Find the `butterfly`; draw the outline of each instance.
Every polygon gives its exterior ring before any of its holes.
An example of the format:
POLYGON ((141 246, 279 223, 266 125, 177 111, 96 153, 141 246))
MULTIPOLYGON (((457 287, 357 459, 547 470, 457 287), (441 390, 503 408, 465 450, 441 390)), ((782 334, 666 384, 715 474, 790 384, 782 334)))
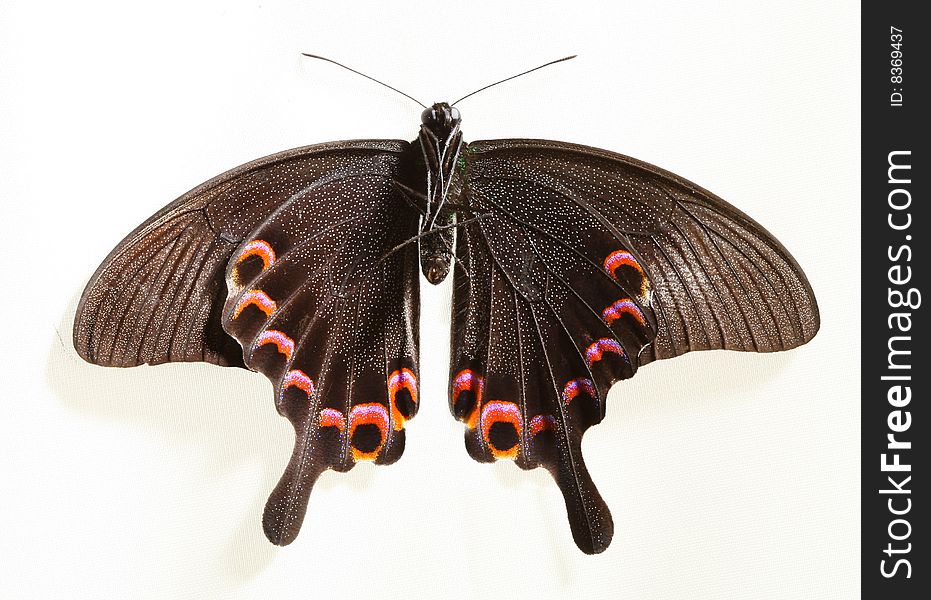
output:
POLYGON ((434 285, 453 273, 449 408, 465 427, 465 448, 476 461, 512 460, 523 469, 546 467, 564 495, 573 540, 585 554, 605 551, 613 535, 612 517, 585 467, 581 451, 582 434, 604 418, 609 389, 647 364, 697 350, 722 349, 761 352, 786 350, 808 342, 819 329, 819 312, 810 284, 791 254, 759 224, 720 198, 673 173, 620 154, 570 143, 528 139, 463 142, 459 109, 443 102, 424 108, 417 140, 345 140, 296 148, 247 163, 194 188, 146 220, 112 251, 89 281, 77 309, 73 335, 76 351, 90 363, 116 367, 192 361, 247 368, 264 374, 274 385, 274 408, 294 426, 296 439, 290 462, 266 504, 262 525, 270 542, 286 546, 298 535, 314 482, 324 470, 347 471, 360 461, 393 464, 404 452, 405 426, 419 408, 419 273, 434 285))

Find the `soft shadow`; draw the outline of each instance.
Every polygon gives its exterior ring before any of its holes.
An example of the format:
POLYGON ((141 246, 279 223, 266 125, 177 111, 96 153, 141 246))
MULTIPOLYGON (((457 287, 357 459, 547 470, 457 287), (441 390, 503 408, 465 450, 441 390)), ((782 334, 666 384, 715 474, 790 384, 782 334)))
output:
POLYGON ((269 381, 258 374, 235 368, 224 368, 202 363, 171 364, 128 368, 107 368, 86 363, 76 353, 70 341, 74 314, 79 298, 76 294, 60 321, 48 356, 46 376, 49 387, 67 409, 122 427, 136 428, 163 438, 170 444, 196 448, 203 453, 203 480, 205 485, 247 466, 260 465, 262 477, 256 481, 254 496, 240 524, 229 524, 233 533, 215 568, 231 585, 248 580, 266 568, 276 556, 277 548, 265 538, 260 523, 266 497, 283 471, 293 443, 293 434, 287 422, 277 414, 273 406, 269 381), (119 402, 103 399, 115 397, 114 390, 119 390, 119 402))
MULTIPOLYGON (((204 486, 242 467, 260 465, 260 474, 246 512, 238 524, 230 523, 231 535, 213 567, 230 587, 248 581, 263 571, 275 559, 278 549, 267 541, 260 526, 265 500, 284 469, 294 441, 290 427, 274 410, 269 382, 262 376, 242 369, 222 368, 201 363, 173 364, 122 369, 91 366, 78 357, 71 344, 72 319, 80 296, 75 294, 61 319, 48 356, 46 377, 49 386, 67 409, 118 427, 135 428, 166 440, 169 444, 195 448, 203 454, 204 486), (118 390, 120 402, 102 400, 113 397, 118 390)), ((599 431, 597 444, 605 448, 637 420, 661 418, 677 413, 727 409, 738 403, 751 402, 739 391, 765 384, 798 358, 791 352, 764 355, 717 351, 696 353, 643 368, 634 379, 615 384, 608 401, 606 420, 591 431, 599 431)), ((583 556, 573 547, 563 509, 543 524, 552 540, 550 563, 560 567, 554 579, 564 585, 571 581, 572 565, 583 556)), ((500 483, 513 489, 530 482, 540 490, 539 501, 551 510, 556 486, 545 473, 518 473, 516 467, 495 470, 500 483)), ((360 490, 374 485, 375 468, 364 464, 348 476, 325 473, 317 483, 318 491, 347 485, 360 490)), ((590 438, 584 449, 597 452, 590 438)), ((592 473, 597 483, 600 474, 592 473)))
POLYGON ((616 383, 609 395, 605 420, 597 427, 626 428, 631 422, 644 418, 653 418, 697 411, 704 412, 734 408, 740 405, 758 401, 759 393, 752 394, 756 399, 748 398, 747 392, 769 387, 769 383, 797 359, 798 351, 763 353, 713 350, 696 352, 646 365, 640 369, 634 378, 616 383))
MULTIPOLYGON (((583 457, 609 453, 613 447, 613 440, 619 439, 639 421, 664 419, 683 414, 701 414, 731 410, 759 401, 759 397, 748 398, 746 391, 765 387, 797 358, 793 351, 760 354, 731 351, 707 351, 694 353, 644 366, 633 379, 616 382, 609 393, 604 421, 585 432, 583 457)), ((524 485, 534 485, 541 512, 554 515, 552 519, 542 519, 536 523, 552 541, 546 549, 550 554, 550 563, 555 567, 549 574, 559 589, 565 589, 573 580, 573 564, 593 560, 579 551, 573 542, 561 496, 555 482, 543 468, 523 472, 509 460, 493 464, 498 485, 515 490, 524 485)), ((608 476, 593 470, 591 474, 596 485, 608 476)), ((620 460, 636 460, 633 455, 620 460)))

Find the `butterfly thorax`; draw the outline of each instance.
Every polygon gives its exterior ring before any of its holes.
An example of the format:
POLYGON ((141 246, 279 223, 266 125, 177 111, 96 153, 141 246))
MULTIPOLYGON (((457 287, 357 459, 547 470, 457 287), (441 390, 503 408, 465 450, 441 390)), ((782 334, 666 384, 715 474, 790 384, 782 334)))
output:
POLYGON ((422 271, 429 282, 435 284, 442 282, 448 274, 452 259, 456 213, 452 207, 457 203, 462 187, 462 175, 459 166, 461 153, 464 146, 460 130, 461 118, 458 109, 446 103, 437 103, 423 111, 419 137, 414 143, 422 158, 425 181, 421 181, 417 187, 424 190, 423 196, 415 200, 422 215, 420 227, 420 259, 422 271))

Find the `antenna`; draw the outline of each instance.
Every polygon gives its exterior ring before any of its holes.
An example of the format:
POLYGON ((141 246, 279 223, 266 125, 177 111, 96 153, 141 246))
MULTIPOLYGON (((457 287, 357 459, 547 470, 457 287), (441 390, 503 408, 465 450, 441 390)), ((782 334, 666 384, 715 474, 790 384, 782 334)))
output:
POLYGON ((403 92, 398 89, 361 72, 351 68, 336 61, 322 56, 305 53, 302 53, 303 56, 324 61, 329 62, 370 80, 375 82, 400 94, 415 102, 423 108, 427 108, 426 106, 415 98, 403 92))
POLYGON ((539 66, 501 80, 478 89, 460 98, 451 104, 452 106, 465 99, 471 96, 494 86, 527 74, 532 72, 554 64, 576 58, 577 55, 572 55, 551 61, 539 66))

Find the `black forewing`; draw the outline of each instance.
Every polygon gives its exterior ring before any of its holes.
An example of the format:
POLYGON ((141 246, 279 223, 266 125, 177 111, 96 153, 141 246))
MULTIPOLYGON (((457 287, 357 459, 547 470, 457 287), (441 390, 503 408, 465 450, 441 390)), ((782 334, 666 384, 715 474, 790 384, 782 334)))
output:
POLYGON ((469 144, 470 159, 476 162, 509 164, 513 170, 527 172, 537 181, 560 181, 568 201, 581 203, 629 240, 651 281, 658 328, 656 340, 640 355, 640 364, 697 350, 720 349, 765 352, 790 349, 811 340, 819 328, 819 313, 811 286, 795 259, 767 230, 732 205, 684 178, 633 158, 590 147, 543 140, 497 140, 469 144))
POLYGON ((524 469, 542 465, 553 473, 566 499, 574 540, 585 552, 600 552, 611 542, 611 517, 583 465, 580 448, 583 431, 603 418, 608 390, 615 381, 632 376, 641 364, 693 350, 719 348, 762 351, 789 349, 810 339, 818 329, 818 310, 808 282, 788 252, 759 225, 719 198, 674 175, 632 159, 596 149, 548 141, 508 140, 471 143, 465 151, 464 201, 481 219, 460 229, 456 252, 469 277, 456 274, 453 305, 451 408, 469 427, 465 437, 470 454, 479 461, 510 456, 524 469))
POLYGON ((372 140, 313 145, 282 152, 237 167, 202 184, 170 203, 134 230, 108 255, 88 282, 77 309, 73 335, 75 348, 86 361, 99 365, 125 367, 145 364, 200 361, 223 365, 243 366, 241 348, 220 327, 220 314, 227 295, 225 279, 227 264, 235 250, 250 232, 289 197, 330 172, 337 165, 378 156, 397 156, 409 146, 403 141, 372 140))
POLYGON ((149 219, 116 248, 93 276, 79 305, 74 332, 76 349, 87 361, 110 366, 199 360, 221 364, 245 365, 266 375, 274 385, 276 407, 295 426, 296 442, 292 460, 267 505, 263 524, 270 541, 286 545, 298 534, 314 479, 327 467, 345 471, 361 459, 385 463, 397 460, 404 446, 403 424, 417 409, 418 327, 419 305, 416 244, 389 254, 390 249, 417 234, 417 218, 393 186, 410 145, 401 141, 353 141, 299 148, 250 163, 199 186, 149 219))

